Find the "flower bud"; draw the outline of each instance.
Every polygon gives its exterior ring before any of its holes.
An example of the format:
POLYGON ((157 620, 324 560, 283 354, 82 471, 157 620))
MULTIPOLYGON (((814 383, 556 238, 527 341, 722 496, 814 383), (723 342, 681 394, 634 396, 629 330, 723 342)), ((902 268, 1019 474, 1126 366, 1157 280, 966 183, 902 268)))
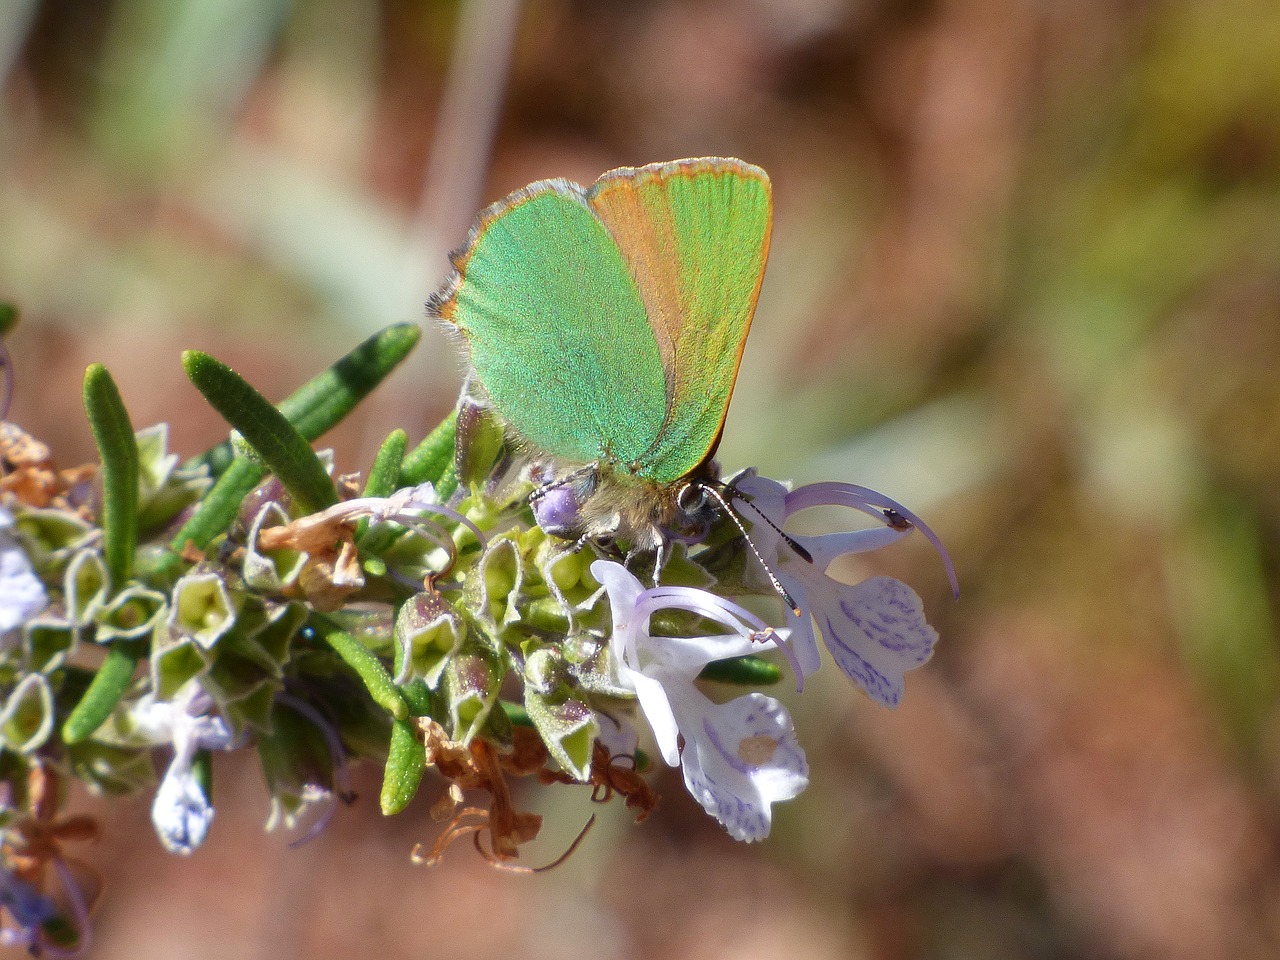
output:
POLYGON ((532 652, 526 659, 524 673, 526 688, 544 696, 551 694, 566 683, 570 677, 567 667, 562 656, 553 648, 545 647, 532 652))
POLYGON ((489 405, 470 396, 464 396, 459 405, 457 418, 456 454, 455 461, 459 481, 467 487, 477 485, 489 477, 505 450, 505 431, 489 405))

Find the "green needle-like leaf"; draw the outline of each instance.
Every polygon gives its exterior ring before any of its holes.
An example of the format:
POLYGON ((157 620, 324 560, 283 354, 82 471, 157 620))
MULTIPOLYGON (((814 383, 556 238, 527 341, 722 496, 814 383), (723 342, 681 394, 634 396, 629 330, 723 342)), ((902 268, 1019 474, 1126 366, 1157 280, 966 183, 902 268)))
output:
POLYGON ((454 459, 457 424, 456 410, 443 420, 405 459, 401 467, 400 477, 403 485, 412 486, 425 482, 438 483, 448 467, 452 465, 454 459))
POLYGON ((410 714, 408 705, 383 664, 373 653, 350 634, 340 630, 322 621, 317 630, 323 638, 345 663, 355 671, 365 685, 373 700, 396 719, 405 720, 410 714))
POLYGON ((415 678, 402 686, 400 690, 409 706, 410 714, 414 716, 431 716, 433 712, 432 691, 421 678, 415 678))
MULTIPOLYGON (((386 438, 379 449, 372 466, 363 493, 363 497, 388 497, 398 489, 402 463, 407 445, 407 435, 403 430, 397 429, 386 438)), ((370 522, 366 518, 361 520, 357 526, 356 536, 358 541, 362 538, 370 522)))
POLYGON ((338 497, 332 481, 306 438, 286 419, 285 415, 226 365, 199 351, 186 351, 183 355, 183 366, 190 380, 220 414, 238 431, 290 493, 301 510, 307 513, 317 512, 337 502, 338 497))
POLYGON ((459 479, 456 467, 452 459, 446 466, 444 471, 440 478, 435 484, 435 491, 439 499, 443 502, 448 500, 458 488, 459 479))
POLYGON ((736 685, 757 686, 776 684, 781 678, 781 670, 777 665, 753 655, 747 655, 740 657, 711 663, 705 666, 699 675, 698 679, 736 685))
POLYGON ((281 411, 306 438, 314 440, 338 423, 404 359, 416 345, 421 335, 419 326, 412 323, 403 323, 390 326, 369 338, 323 373, 312 380, 281 403, 281 411))
POLYGON ((182 553, 189 545, 199 551, 205 550, 215 538, 226 531, 237 513, 243 500, 262 479, 266 471, 261 465, 245 458, 236 458, 219 478, 190 517, 173 538, 170 544, 171 551, 154 568, 153 576, 160 580, 175 580, 183 562, 182 553))
MULTIPOLYGON (((421 331, 417 324, 403 323, 390 326, 370 337, 325 371, 304 385, 279 404, 279 410, 307 441, 315 441, 344 418, 366 396, 409 354, 420 338, 421 331)), ((191 462, 207 464, 216 476, 229 466, 235 455, 231 443, 226 440, 191 462)))
POLYGON ((261 465, 245 458, 239 458, 232 463, 210 490, 190 518, 173 538, 172 545, 175 550, 181 550, 190 542, 196 549, 203 550, 221 533, 225 532, 244 498, 260 482, 266 471, 261 465))
POLYGON ((380 801, 382 813, 389 816, 401 812, 414 797, 421 782, 426 766, 425 749, 417 738, 414 728, 409 722, 398 720, 393 721, 388 758, 385 769, 380 801))
POLYGON ((131 685, 137 664, 146 651, 147 640, 114 643, 82 698, 68 716, 62 728, 62 739, 68 744, 75 744, 88 738, 107 720, 131 685))
POLYGON ((121 589, 131 576, 137 535, 139 464, 138 450, 133 428, 114 380, 104 366, 92 363, 86 371, 83 384, 83 401, 102 463, 104 552, 113 592, 121 589))
POLYGON ((363 497, 387 497, 398 489, 402 463, 407 443, 407 434, 402 430, 396 429, 386 438, 379 449, 372 466, 363 493, 363 497))

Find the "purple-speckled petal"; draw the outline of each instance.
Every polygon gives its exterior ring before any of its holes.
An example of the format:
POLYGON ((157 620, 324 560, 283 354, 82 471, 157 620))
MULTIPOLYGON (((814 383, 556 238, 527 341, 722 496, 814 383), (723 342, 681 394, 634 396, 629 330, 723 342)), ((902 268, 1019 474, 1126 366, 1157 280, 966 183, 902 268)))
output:
POLYGON ((771 804, 796 797, 809 783, 806 757, 797 740, 791 718, 781 703, 760 693, 752 693, 724 704, 715 704, 694 690, 690 696, 681 698, 682 709, 696 710, 696 716, 681 716, 686 742, 682 760, 686 785, 692 796, 713 816, 722 823, 735 839, 754 842, 768 836, 771 824, 771 804))
POLYGON ((171 852, 189 856, 203 843, 214 818, 214 810, 192 771, 190 765, 175 758, 158 789, 152 805, 152 822, 163 845, 171 852))
POLYGON ((854 586, 831 583, 816 611, 827 647, 842 670, 862 686, 872 698, 887 706, 895 706, 901 699, 904 672, 928 661, 938 637, 936 631, 925 621, 921 599, 906 585, 889 577, 876 577, 854 586))

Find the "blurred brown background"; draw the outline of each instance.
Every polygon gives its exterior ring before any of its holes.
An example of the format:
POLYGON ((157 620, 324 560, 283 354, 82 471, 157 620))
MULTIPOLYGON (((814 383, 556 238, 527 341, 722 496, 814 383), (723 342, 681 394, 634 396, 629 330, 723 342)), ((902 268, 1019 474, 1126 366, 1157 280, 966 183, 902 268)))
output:
MULTIPOLYGON (((191 861, 166 856, 150 831, 147 797, 114 806, 83 796, 74 805, 101 814, 107 836, 87 855, 109 879, 92 957, 839 958, 886 960, 1275 957, 1280 954, 1280 669, 1276 633, 1280 551, 1280 12, 1274 0, 457 0, 3 0, 0 35, 0 298, 18 303, 16 421, 53 444, 65 465, 93 456, 78 394, 85 364, 106 362, 139 424, 169 420, 177 450, 192 453, 220 436, 219 423, 181 376, 178 351, 197 346, 227 360, 276 398, 384 323, 416 319, 478 208, 529 181, 692 155, 738 154, 772 173, 777 214, 771 263, 720 456, 726 470, 754 463, 771 476, 863 482, 907 503, 930 520, 956 556, 965 596, 953 604, 940 566, 919 538, 874 561, 918 588, 943 639, 896 712, 881 710, 829 670, 792 705, 814 774, 807 794, 778 808, 773 838, 758 847, 735 845, 664 773, 662 809, 641 828, 613 807, 568 866, 536 879, 497 875, 461 843, 432 871, 409 865, 409 847, 433 836, 431 783, 409 812, 388 822, 376 812, 377 770, 360 770, 361 800, 305 848, 261 832, 266 795, 248 758, 217 767, 219 821, 191 861)), ((451 406, 461 370, 453 348, 431 329, 413 361, 333 438, 342 469, 360 469, 393 426, 419 437, 451 406)), ((525 795, 550 821, 529 862, 554 859, 588 815, 581 789, 525 795)))

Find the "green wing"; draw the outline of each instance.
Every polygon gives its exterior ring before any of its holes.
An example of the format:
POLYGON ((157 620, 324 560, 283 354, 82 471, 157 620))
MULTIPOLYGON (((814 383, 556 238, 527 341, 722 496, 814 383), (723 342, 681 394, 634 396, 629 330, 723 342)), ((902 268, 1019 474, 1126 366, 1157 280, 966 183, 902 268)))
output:
POLYGON ((501 415, 521 436, 543 451, 567 460, 635 462, 653 446, 666 418, 667 396, 661 356, 634 279, 614 241, 577 184, 559 180, 536 183, 484 211, 461 254, 454 257, 455 275, 428 303, 428 313, 456 326, 469 339, 473 369, 501 415))
POLYGON ((588 194, 593 207, 610 230, 636 282, 658 345, 666 375, 667 413, 650 449, 639 458, 639 473, 657 482, 672 482, 688 474, 713 454, 722 430, 765 269, 771 229, 772 207, 770 183, 763 170, 732 158, 703 158, 613 171, 600 178, 588 194))

